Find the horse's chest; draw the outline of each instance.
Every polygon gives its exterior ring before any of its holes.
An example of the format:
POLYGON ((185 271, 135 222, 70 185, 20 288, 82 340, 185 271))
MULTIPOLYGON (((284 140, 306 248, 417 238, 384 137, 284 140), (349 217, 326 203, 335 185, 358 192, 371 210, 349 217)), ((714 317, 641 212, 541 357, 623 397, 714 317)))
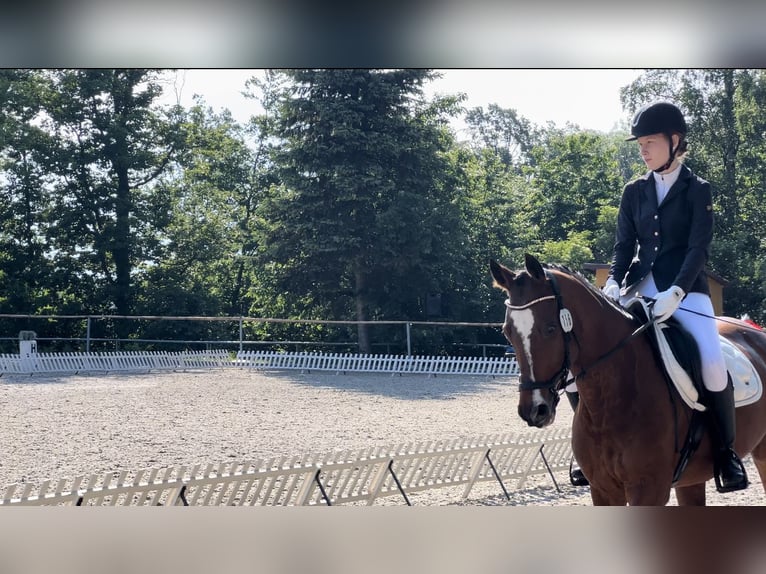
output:
POLYGON ((631 422, 637 420, 634 413, 626 412, 624 408, 622 412, 609 412, 596 417, 586 416, 574 417, 572 446, 577 460, 590 476, 618 484, 634 481, 637 476, 649 476, 672 463, 672 449, 673 439, 669 436, 659 436, 652 431, 653 424, 637 425, 631 422))

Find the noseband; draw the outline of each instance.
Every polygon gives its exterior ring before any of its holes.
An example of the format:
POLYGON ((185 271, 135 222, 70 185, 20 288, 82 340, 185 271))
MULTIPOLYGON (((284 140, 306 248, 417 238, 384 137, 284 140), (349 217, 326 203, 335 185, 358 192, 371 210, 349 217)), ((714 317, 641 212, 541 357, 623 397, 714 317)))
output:
POLYGON ((557 392, 567 385, 567 375, 570 370, 570 355, 569 348, 573 333, 573 319, 569 310, 564 307, 557 281, 553 274, 546 270, 545 274, 551 284, 553 295, 544 296, 519 306, 510 305, 510 300, 506 300, 507 313, 514 310, 524 310, 544 301, 555 300, 558 310, 560 324, 564 341, 564 355, 561 367, 554 376, 544 381, 536 381, 520 376, 519 390, 527 390, 546 389, 552 392, 557 392))

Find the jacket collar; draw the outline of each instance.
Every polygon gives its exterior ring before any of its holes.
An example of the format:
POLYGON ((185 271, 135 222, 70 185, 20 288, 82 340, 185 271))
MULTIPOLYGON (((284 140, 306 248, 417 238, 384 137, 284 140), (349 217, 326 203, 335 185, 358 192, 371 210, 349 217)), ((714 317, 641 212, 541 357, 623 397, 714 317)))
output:
MULTIPOLYGON (((662 203, 663 207, 683 191, 687 189, 692 175, 690 170, 685 164, 681 164, 680 171, 677 181, 671 187, 662 203)), ((645 175, 640 178, 644 181, 643 192, 643 200, 656 210, 658 208, 655 182, 652 171, 648 171, 645 175)))

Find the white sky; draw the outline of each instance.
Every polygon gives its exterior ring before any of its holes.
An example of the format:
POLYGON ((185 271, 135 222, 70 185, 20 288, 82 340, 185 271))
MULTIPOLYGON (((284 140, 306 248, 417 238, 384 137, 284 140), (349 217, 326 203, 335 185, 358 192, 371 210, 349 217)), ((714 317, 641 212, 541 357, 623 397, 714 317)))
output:
MULTIPOLYGON (((643 70, 629 69, 442 69, 443 77, 425 86, 427 95, 466 93, 467 99, 463 105, 467 108, 497 104, 504 108, 511 108, 536 124, 544 126, 549 120, 561 128, 569 121, 583 128, 607 132, 627 122, 629 118, 621 109, 618 90, 638 77, 643 70)), ((237 121, 246 122, 252 115, 260 112, 258 102, 241 95, 247 79, 260 74, 261 70, 233 69, 193 69, 177 71, 177 84, 182 85, 180 103, 186 107, 191 106, 193 94, 200 94, 214 110, 229 109, 237 121)), ((167 90, 165 103, 176 103, 172 81, 167 90)), ((456 124, 455 129, 461 132, 461 126, 456 124)))

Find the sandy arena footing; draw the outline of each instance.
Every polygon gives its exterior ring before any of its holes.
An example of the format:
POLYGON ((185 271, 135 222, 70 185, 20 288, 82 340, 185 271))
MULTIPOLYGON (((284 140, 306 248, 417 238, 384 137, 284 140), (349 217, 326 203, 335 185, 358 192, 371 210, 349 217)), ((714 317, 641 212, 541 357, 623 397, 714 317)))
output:
MULTIPOLYGON (((530 432, 516 413, 518 397, 515 378, 497 378, 477 376, 436 376, 270 372, 227 369, 192 372, 106 375, 6 376, 0 379, 0 420, 4 421, 0 450, 0 486, 124 470, 249 460, 272 457, 397 445, 403 443, 530 432)), ((409 496, 414 505, 440 506, 449 505, 486 506, 522 505, 575 506, 591 504, 588 489, 569 486, 565 472, 557 476, 560 493, 548 476, 531 477, 523 490, 510 490, 511 500, 507 500, 496 482, 475 484, 468 500, 461 500, 462 487, 439 488, 409 496)), ((745 460, 752 484, 749 489, 720 496, 710 480, 707 490, 708 505, 766 505, 766 496, 751 458, 745 460)), ((571 410, 563 403, 554 426, 568 427, 571 423, 571 410)), ((404 499, 389 497, 375 504, 405 504, 404 499)))

